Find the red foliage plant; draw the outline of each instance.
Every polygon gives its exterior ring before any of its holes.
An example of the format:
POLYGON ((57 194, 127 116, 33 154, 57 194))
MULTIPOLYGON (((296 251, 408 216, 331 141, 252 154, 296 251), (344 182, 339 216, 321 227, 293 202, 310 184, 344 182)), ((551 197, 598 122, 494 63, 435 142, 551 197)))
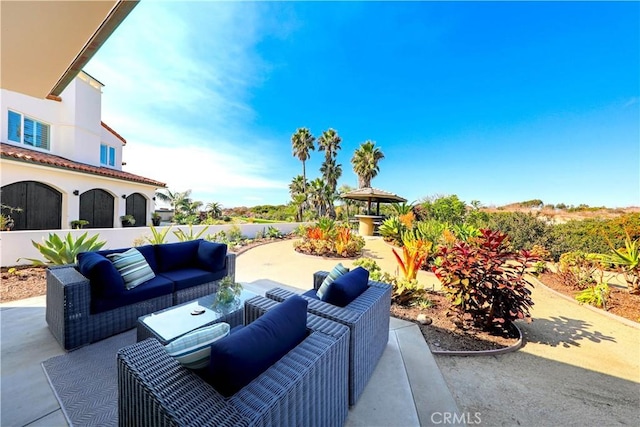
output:
POLYGON ((443 285, 451 301, 453 313, 458 316, 459 324, 471 320, 473 326, 489 331, 507 331, 512 320, 530 318, 529 309, 534 304, 531 298, 531 290, 527 287, 532 285, 526 278, 527 274, 533 272, 534 265, 539 259, 527 251, 513 252, 508 249, 507 234, 482 228, 481 236, 476 238, 470 243, 458 241, 451 247, 442 246, 437 254, 438 259, 437 266, 432 269, 443 285))

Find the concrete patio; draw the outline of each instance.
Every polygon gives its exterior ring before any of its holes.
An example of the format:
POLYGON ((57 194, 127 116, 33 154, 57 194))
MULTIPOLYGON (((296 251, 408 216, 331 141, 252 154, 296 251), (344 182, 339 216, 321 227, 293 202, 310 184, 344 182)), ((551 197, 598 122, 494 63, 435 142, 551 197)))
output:
MULTIPOLYGON (((471 357, 432 356, 416 325, 392 318, 388 347, 358 404, 350 410, 346 426, 393 426, 446 425, 444 413, 456 413, 473 424, 513 426, 604 425, 636 425, 640 417, 640 330, 638 324, 580 305, 538 284, 534 290, 533 323, 519 323, 526 338, 526 345, 516 352, 497 356, 471 357)), ((1 426, 65 426, 66 422, 42 370, 40 362, 63 352, 49 332, 44 319, 44 296, 1 305, 0 311, 1 333, 1 426)), ((250 290, 261 293, 275 286, 287 286, 301 290, 310 288, 314 271, 331 269, 338 261, 301 255, 292 251, 292 242, 284 241, 255 248, 239 256, 237 262, 237 279, 250 290)), ((375 259, 386 271, 395 272, 395 264, 389 247, 378 238, 367 239, 365 255, 375 259)), ((437 282, 431 274, 419 272, 421 282, 437 287, 437 282)))
MULTIPOLYGON (((459 413, 458 408, 418 328, 414 324, 392 318, 388 345, 365 391, 355 407, 350 408, 346 426, 414 426, 435 424, 431 419, 434 413, 459 413)), ((45 321, 45 296, 2 304, 0 310, 2 348, 1 353, 1 412, 0 425, 5 426, 66 426, 67 422, 50 387, 40 364, 46 359, 64 353, 49 331, 45 321)), ((277 286, 289 286, 296 290, 309 289, 313 271, 329 269, 338 261, 314 259, 300 255, 292 264, 282 266, 281 274, 262 272, 253 257, 263 255, 255 252, 256 248, 238 257, 237 270, 237 280, 243 283, 247 289, 259 294, 277 286)), ((262 263, 274 265, 267 257, 262 263)), ((282 242, 270 247, 291 243, 282 242)))

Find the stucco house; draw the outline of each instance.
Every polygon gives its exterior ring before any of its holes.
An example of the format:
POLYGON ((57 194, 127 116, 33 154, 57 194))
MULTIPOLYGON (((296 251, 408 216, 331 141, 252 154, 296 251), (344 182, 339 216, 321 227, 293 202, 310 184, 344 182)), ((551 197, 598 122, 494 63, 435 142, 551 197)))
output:
POLYGON ((135 225, 145 226, 151 223, 156 189, 165 187, 164 183, 123 171, 123 149, 126 145, 126 140, 101 120, 102 83, 81 70, 59 95, 41 99, 4 89, 0 89, 0 161, 2 184, 1 200, 3 205, 23 209, 14 213, 3 208, 3 214, 10 214, 14 221, 14 230, 36 230, 70 228, 70 221, 82 219, 90 223, 84 228, 109 228, 121 226, 120 216, 127 214, 135 217, 135 225))

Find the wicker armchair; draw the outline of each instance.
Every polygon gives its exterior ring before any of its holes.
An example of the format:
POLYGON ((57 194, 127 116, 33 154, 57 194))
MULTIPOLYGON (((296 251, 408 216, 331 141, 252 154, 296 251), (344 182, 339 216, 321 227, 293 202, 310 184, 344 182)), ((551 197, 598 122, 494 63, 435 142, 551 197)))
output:
MULTIPOLYGON (((308 302, 308 312, 339 323, 349 327, 351 333, 349 348, 349 405, 355 405, 371 376, 388 342, 389 330, 391 295, 391 285, 370 280, 366 291, 345 307, 338 307, 319 300, 302 295, 308 302)), ((283 301, 295 294, 284 289, 276 288, 266 292, 266 297, 278 301, 283 301)), ((328 274, 325 270, 314 273, 314 289, 318 289, 328 274)))
MULTIPOLYGON (((225 398, 198 376, 175 361, 155 339, 148 339, 120 350, 117 357, 118 375, 118 412, 120 426, 145 426, 149 425, 182 426, 342 426, 346 419, 348 408, 346 401, 348 393, 347 371, 349 328, 309 314, 307 324, 310 334, 296 347, 258 377, 231 397, 225 398)), ((255 297, 245 303, 245 324, 253 321, 276 303, 263 297, 255 297)))

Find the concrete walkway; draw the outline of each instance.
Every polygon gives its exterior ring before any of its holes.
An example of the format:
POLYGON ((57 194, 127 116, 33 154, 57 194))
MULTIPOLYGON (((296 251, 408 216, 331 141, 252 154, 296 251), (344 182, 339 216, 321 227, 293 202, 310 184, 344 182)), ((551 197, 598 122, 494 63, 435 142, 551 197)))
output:
MULTIPOLYGON (((435 360, 466 421, 469 425, 482 423, 491 426, 578 426, 636 425, 640 423, 640 326, 580 305, 540 285, 534 289, 533 323, 519 323, 525 335, 526 345, 516 352, 497 356, 471 357, 435 356, 435 360)), ((318 270, 329 270, 339 261, 301 255, 292 250, 292 241, 284 241, 252 249, 238 258, 238 280, 249 282, 269 277, 277 277, 280 282, 304 290, 312 288, 312 273, 318 270)), ((366 240, 365 256, 373 257, 385 271, 394 272, 397 266, 390 247, 378 237, 366 240)), ((438 281, 432 274, 420 271, 418 280, 438 288, 438 281)), ((433 358, 427 348, 413 357, 433 358)), ((447 424, 436 416, 429 422, 447 424)), ((345 266, 352 267, 352 261, 342 261, 345 266)), ((415 374, 407 367, 409 377, 415 374)))

